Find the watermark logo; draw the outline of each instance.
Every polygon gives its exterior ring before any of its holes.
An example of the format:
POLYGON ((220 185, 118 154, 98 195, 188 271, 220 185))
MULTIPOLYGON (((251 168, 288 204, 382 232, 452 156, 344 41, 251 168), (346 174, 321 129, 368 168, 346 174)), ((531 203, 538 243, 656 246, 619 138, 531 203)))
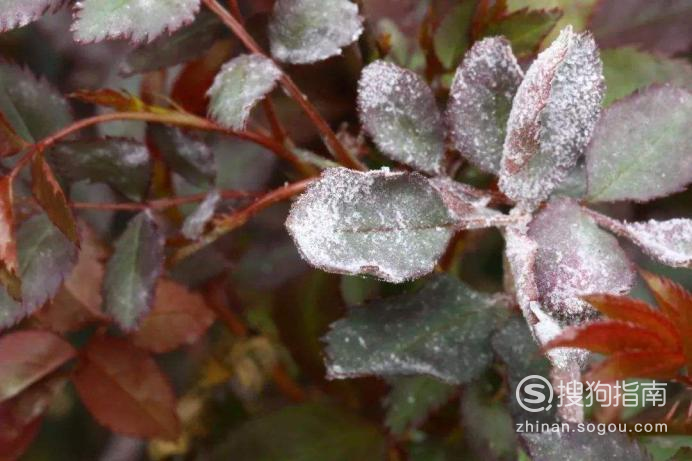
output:
POLYGON ((554 394, 552 386, 548 380, 544 377, 539 375, 529 375, 520 381, 516 388, 516 400, 523 409, 530 412, 538 412, 547 411, 552 407, 552 403, 554 398, 554 394))

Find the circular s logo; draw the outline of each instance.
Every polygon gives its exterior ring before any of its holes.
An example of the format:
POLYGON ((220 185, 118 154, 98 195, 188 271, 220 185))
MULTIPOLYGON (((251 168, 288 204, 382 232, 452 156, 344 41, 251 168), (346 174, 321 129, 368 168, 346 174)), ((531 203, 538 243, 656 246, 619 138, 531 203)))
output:
POLYGON ((516 387, 516 398, 520 406, 526 411, 533 412, 548 411, 552 406, 552 401, 554 396, 553 389, 549 381, 541 375, 531 375, 522 379, 516 387))

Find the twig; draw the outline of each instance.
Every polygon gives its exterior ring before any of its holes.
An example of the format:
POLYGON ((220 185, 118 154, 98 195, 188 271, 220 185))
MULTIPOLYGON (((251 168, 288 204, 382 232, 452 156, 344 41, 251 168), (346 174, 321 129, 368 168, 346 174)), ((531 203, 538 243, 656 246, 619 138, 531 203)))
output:
MULTIPOLYGON (((165 198, 153 200, 141 203, 132 202, 128 203, 98 203, 74 202, 70 205, 76 209, 116 210, 129 211, 137 211, 147 209, 161 210, 185 204, 198 202, 203 200, 208 196, 206 192, 197 194, 179 197, 165 198)), ((241 198, 246 198, 256 196, 255 194, 242 191, 230 190, 223 190, 219 192, 222 198, 226 199, 241 198)))

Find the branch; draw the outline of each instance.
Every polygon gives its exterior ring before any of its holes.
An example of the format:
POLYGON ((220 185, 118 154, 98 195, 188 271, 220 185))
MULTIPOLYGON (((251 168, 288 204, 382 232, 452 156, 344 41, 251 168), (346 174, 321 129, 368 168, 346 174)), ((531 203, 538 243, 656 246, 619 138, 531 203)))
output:
MULTIPOLYGON (((73 202, 70 206, 76 209, 116 210, 127 211, 140 211, 146 209, 161 210, 190 203, 200 202, 208 196, 206 192, 197 194, 179 197, 157 199, 141 203, 134 202, 126 203, 97 203, 73 202)), ((229 190, 223 190, 219 192, 223 199, 245 198, 257 196, 255 194, 243 191, 229 190)))

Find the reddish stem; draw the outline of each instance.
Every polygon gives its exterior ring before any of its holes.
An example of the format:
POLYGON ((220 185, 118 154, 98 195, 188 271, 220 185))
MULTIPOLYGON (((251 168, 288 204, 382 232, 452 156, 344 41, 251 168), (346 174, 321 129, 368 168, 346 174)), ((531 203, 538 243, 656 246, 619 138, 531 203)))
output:
MULTIPOLYGON (((136 211, 147 209, 152 209, 161 210, 185 204, 198 202, 203 200, 208 196, 206 192, 197 194, 179 197, 157 199, 142 203, 95 203, 75 202, 70 205, 74 208, 81 209, 113 210, 136 211)), ((252 197, 256 194, 246 192, 233 190, 224 190, 219 192, 222 198, 227 199, 252 197)))

